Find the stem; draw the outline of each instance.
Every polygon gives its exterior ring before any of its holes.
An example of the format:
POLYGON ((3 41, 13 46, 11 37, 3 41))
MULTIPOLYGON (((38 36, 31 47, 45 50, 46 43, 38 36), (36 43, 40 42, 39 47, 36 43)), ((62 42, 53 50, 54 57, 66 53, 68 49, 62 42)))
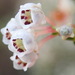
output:
POLYGON ((57 35, 50 35, 48 36, 43 39, 38 43, 40 49, 48 40, 49 40, 55 37, 57 35))
POLYGON ((57 32, 55 30, 51 28, 51 29, 42 30, 42 31, 35 32, 35 36, 38 37, 45 34, 57 32))
POLYGON ((57 25, 47 17, 45 17, 47 22, 53 26, 57 25))
POLYGON ((53 27, 47 26, 40 26, 36 27, 31 27, 32 29, 37 30, 44 30, 52 28, 53 27))

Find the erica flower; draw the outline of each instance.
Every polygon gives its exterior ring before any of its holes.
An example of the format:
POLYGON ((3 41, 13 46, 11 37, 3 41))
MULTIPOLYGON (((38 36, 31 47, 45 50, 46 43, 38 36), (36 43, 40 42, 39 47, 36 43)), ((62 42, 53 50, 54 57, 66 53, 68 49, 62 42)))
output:
POLYGON ((3 35, 3 42, 8 45, 9 50, 13 53, 13 56, 9 58, 13 61, 13 64, 14 68, 18 70, 22 70, 22 68, 25 72, 26 71, 28 67, 29 68, 34 65, 35 61, 37 60, 39 51, 44 44, 49 40, 57 36, 57 35, 62 37, 62 39, 65 39, 72 38, 74 42, 75 40, 75 27, 72 23, 72 14, 71 10, 72 6, 69 4, 71 3, 67 1, 69 0, 60 0, 59 3, 58 8, 53 12, 52 11, 51 17, 51 21, 48 17, 47 18, 44 14, 42 10, 41 5, 40 3, 34 4, 36 3, 28 3, 20 6, 20 8, 18 12, 15 17, 10 20, 6 26, 7 27, 2 28, 1 31, 3 35), (39 40, 36 39, 41 36, 46 34, 49 34, 43 38, 39 40), (51 25, 47 26, 49 25, 45 25, 41 26, 41 25, 46 23, 46 21, 51 25), (64 10, 64 2, 66 7, 64 10), (60 8, 59 6, 60 4, 61 6, 60 8))
POLYGON ((66 39, 70 37, 73 38, 74 38, 74 36, 75 30, 74 32, 75 29, 72 24, 68 24, 64 25, 63 24, 61 25, 57 25, 53 22, 47 18, 46 18, 48 23, 50 23, 53 30, 54 30, 56 31, 52 33, 53 32, 49 32, 51 33, 54 35, 58 35, 62 37, 62 39, 66 39))
POLYGON ((67 25, 62 25, 64 26, 61 26, 57 28, 56 27, 56 31, 62 36, 62 39, 67 39, 68 37, 72 37, 73 39, 74 35, 73 28, 71 26, 67 25))
POLYGON ((11 38, 13 31, 15 31, 21 28, 19 25, 18 26, 14 18, 13 18, 7 23, 6 27, 5 27, 1 29, 1 33, 3 34, 3 42, 4 44, 8 44, 10 39, 11 39, 11 38))
POLYGON ((55 35, 57 34, 63 38, 61 39, 74 38, 74 28, 72 23, 73 15, 73 8, 74 10, 73 4, 71 0, 59 0, 58 7, 55 11, 53 11, 50 18, 52 20, 50 20, 47 18, 46 17, 47 22, 51 25, 52 29, 56 30, 56 34, 52 33, 55 35))
POLYGON ((25 30, 22 29, 15 31, 15 34, 14 32, 11 38, 10 42, 8 46, 10 50, 11 51, 16 53, 17 55, 22 57, 24 55, 33 51, 37 51, 38 49, 38 47, 33 35, 34 34, 32 34, 29 32, 25 30))
POLYGON ((51 15, 51 19, 57 24, 55 25, 59 25, 68 24, 72 24, 73 17, 74 11, 74 5, 72 1, 73 0, 58 0, 58 4, 56 9, 53 11, 52 11, 51 15))
POLYGON ((28 68, 29 68, 33 66, 36 61, 38 57, 38 54, 34 52, 30 52, 32 53, 27 54, 22 57, 20 57, 16 54, 14 53, 12 57, 9 58, 13 61, 13 67, 18 70, 22 70, 22 68, 25 72, 27 69, 28 68))
MULTIPOLYGON (((51 29, 48 28, 50 27, 44 27, 39 25, 45 24, 46 22, 45 16, 42 10, 41 5, 40 3, 36 4, 32 3, 26 3, 28 4, 21 5, 19 11, 15 17, 16 18, 12 18, 7 24, 6 27, 5 27, 1 29, 1 33, 3 34, 3 40, 4 44, 7 44, 10 51, 13 52, 13 56, 10 58, 13 62, 13 65, 15 69, 23 69, 24 71, 28 70, 26 69, 29 68, 34 65, 35 62, 38 57, 38 53, 41 46, 42 48, 42 46, 49 38, 47 39, 48 38, 43 39, 39 42, 36 41, 37 38, 42 35, 45 34, 49 33, 50 31, 55 32, 51 29), (41 32, 38 31, 42 30, 41 31, 41 32)), ((51 38, 53 37, 49 37, 51 38)))
POLYGON ((20 25, 24 28, 26 29, 30 27, 36 26, 41 24, 45 24, 46 22, 44 14, 42 10, 41 5, 40 3, 36 4, 32 3, 26 3, 28 4, 21 5, 19 11, 15 17, 15 18, 19 25, 20 25))

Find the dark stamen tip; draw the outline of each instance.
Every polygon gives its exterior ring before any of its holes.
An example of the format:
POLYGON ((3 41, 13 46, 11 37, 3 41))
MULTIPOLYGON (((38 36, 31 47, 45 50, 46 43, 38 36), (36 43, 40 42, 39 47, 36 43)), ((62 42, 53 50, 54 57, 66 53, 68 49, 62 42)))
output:
POLYGON ((8 31, 8 27, 6 30, 8 31))
POLYGON ((16 43, 13 43, 13 46, 16 46, 16 43))
POLYGON ((12 37, 8 37, 8 40, 12 39, 10 38, 12 37))
POLYGON ((26 10, 26 12, 29 12, 31 10, 26 10))
POLYGON ((27 25, 31 23, 32 22, 27 21, 23 24, 27 25))
POLYGON ((17 51, 22 52, 23 52, 25 51, 19 48, 17 51))
POLYGON ((13 41, 16 41, 16 39, 13 39, 13 41))
POLYGON ((25 10, 22 10, 21 13, 25 13, 25 10))
POLYGON ((25 67, 27 64, 28 63, 23 63, 23 67, 25 67))
POLYGON ((17 55, 16 58, 17 59, 19 59, 17 55))
POLYGON ((24 19, 25 17, 26 16, 21 16, 21 19, 24 19))

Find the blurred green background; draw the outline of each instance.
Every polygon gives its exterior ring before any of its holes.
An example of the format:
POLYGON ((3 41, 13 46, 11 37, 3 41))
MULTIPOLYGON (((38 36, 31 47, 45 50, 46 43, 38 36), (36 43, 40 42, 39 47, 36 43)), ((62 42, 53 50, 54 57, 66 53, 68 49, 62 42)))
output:
MULTIPOLYGON (((12 61, 10 61, 9 57, 13 55, 12 54, 8 49, 7 46, 2 43, 2 36, 0 32, 0 75, 75 75, 75 48, 74 44, 70 41, 64 41, 60 39, 62 38, 58 37, 57 37, 53 39, 48 41, 43 47, 40 52, 40 54, 39 58, 35 64, 34 66, 27 70, 29 71, 26 72, 22 71, 18 71, 13 68, 12 61)), ((58 2, 58 0, 0 0, 0 29, 5 26, 6 26, 7 22, 13 17, 15 16, 19 9, 19 6, 22 4, 29 3, 27 2, 41 3, 42 5, 43 10, 47 16, 48 14, 48 13, 56 8, 56 6, 58 2)))

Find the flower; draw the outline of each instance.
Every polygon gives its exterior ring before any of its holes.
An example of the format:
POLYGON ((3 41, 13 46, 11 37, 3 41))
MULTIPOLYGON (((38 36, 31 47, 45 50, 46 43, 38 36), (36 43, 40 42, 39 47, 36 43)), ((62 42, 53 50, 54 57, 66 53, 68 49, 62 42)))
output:
POLYGON ((6 26, 7 27, 2 28, 1 31, 3 35, 3 42, 8 45, 9 50, 13 53, 13 57, 12 55, 10 58, 13 62, 13 64, 14 68, 18 70, 22 70, 23 69, 25 71, 29 68, 33 66, 36 61, 37 60, 39 51, 42 46, 49 40, 57 36, 58 35, 62 37, 62 39, 67 39, 71 37, 73 41, 75 41, 74 38, 75 38, 74 33, 75 35, 75 29, 74 31, 75 26, 72 23, 72 13, 70 9, 72 8, 70 4, 70 2, 66 2, 69 0, 61 0, 63 1, 59 2, 59 6, 60 5, 63 7, 58 7, 56 11, 52 12, 51 16, 54 21, 49 20, 46 16, 45 18, 44 12, 42 10, 41 5, 40 3, 34 4, 36 3, 28 3, 20 6, 19 12, 16 14, 15 18, 12 18, 8 23, 6 26), (45 34, 49 34, 49 35, 40 40, 35 41, 37 40, 36 39, 40 36, 45 35, 45 34), (46 23, 46 21, 51 25, 49 26, 41 26, 41 25, 46 23), (65 3, 66 8, 64 10, 64 1, 65 3))
POLYGON ((62 25, 64 26, 57 27, 56 30, 60 35, 61 37, 62 35, 62 39, 67 39, 68 37, 72 37, 73 38, 74 37, 73 28, 72 27, 67 25, 62 25))
POLYGON ((58 0, 58 4, 56 9, 53 11, 52 11, 50 15, 51 15, 51 19, 54 19, 52 20, 56 23, 56 27, 58 25, 63 25, 72 24, 72 22, 74 11, 74 2, 73 4, 72 0, 58 0))
POLYGON ((36 4, 32 3, 26 3, 28 4, 21 5, 19 11, 15 17, 15 18, 19 25, 21 25, 24 29, 28 29, 27 28, 39 25, 44 24, 46 23, 45 16, 42 10, 41 5, 40 3, 36 4))
MULTIPOLYGON (((26 68, 29 68, 34 65, 35 62, 38 57, 39 50, 38 46, 39 48, 39 42, 38 44, 36 40, 37 38, 38 37, 42 35, 50 32, 50 31, 54 32, 51 28, 49 31, 49 27, 47 27, 39 26, 46 23, 46 21, 44 13, 42 10, 41 5, 40 3, 34 4, 36 3, 26 3, 28 4, 21 5, 19 11, 16 15, 15 18, 11 18, 11 20, 7 23, 6 27, 5 27, 1 29, 1 33, 3 34, 3 43, 7 45, 8 45, 9 50, 13 53, 13 56, 9 58, 13 61, 13 64, 14 68, 19 70, 22 69, 25 71, 28 69, 26 68), (41 30, 41 32, 38 31, 41 30)), ((41 41, 40 44, 45 42, 43 41, 41 41)))
POLYGON ((73 2, 70 0, 59 0, 58 6, 56 10, 51 13, 51 18, 50 16, 51 20, 50 21, 48 17, 46 17, 47 22, 51 25, 52 29, 56 30, 56 32, 51 34, 55 35, 58 35, 62 37, 62 39, 66 40, 66 39, 70 38, 74 38, 74 32, 75 34, 74 29, 74 27, 72 23, 73 15, 73 11, 74 7, 73 6, 73 2))
POLYGON ((13 32, 21 28, 22 27, 18 25, 14 18, 10 18, 12 19, 7 23, 6 27, 5 27, 1 29, 1 33, 3 34, 3 43, 7 45, 8 45, 9 41, 11 38, 13 32))
POLYGON ((37 52, 38 50, 38 46, 34 38, 33 34, 25 30, 21 29, 16 31, 14 32, 16 33, 13 33, 10 41, 8 46, 9 50, 15 53, 19 56, 21 57, 28 53, 32 52, 33 51, 37 52))
POLYGON ((18 70, 24 69, 22 70, 27 71, 27 68, 29 68, 33 66, 36 61, 38 57, 38 54, 34 52, 32 52, 30 53, 23 56, 24 57, 19 57, 17 54, 13 53, 13 57, 12 55, 10 58, 13 62, 13 67, 18 70))

